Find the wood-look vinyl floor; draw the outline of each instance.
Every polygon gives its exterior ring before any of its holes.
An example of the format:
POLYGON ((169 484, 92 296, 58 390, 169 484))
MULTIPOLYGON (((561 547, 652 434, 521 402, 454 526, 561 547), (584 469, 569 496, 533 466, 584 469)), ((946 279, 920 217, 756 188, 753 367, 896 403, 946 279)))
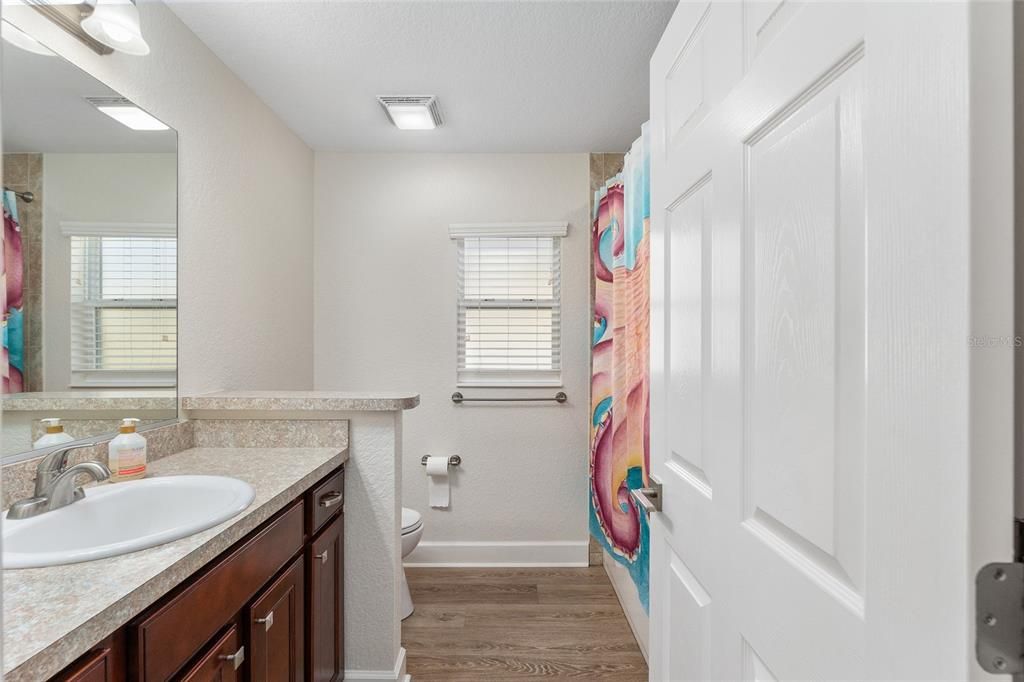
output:
POLYGON ((406 570, 416 611, 402 624, 402 640, 407 652, 407 671, 415 682, 503 682, 507 681, 567 679, 630 682, 647 682, 647 667, 603 567, 553 569, 455 569, 411 568, 406 570))

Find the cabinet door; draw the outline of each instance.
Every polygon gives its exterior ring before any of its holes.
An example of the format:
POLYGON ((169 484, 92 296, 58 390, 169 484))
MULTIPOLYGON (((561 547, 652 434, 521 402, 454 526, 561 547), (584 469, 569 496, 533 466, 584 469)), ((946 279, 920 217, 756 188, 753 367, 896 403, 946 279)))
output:
POLYGON ((304 667, 304 564, 301 556, 284 573, 259 595, 247 611, 250 631, 251 658, 250 666, 252 682, 299 682, 303 679, 304 667))
POLYGON ((240 641, 237 627, 232 625, 200 658, 181 678, 181 682, 237 682, 242 679, 241 668, 245 655, 245 650, 240 641))
POLYGON ((343 678, 344 665, 343 646, 343 594, 344 574, 343 570, 344 518, 341 514, 317 537, 307 550, 310 585, 307 641, 311 682, 337 682, 343 678))

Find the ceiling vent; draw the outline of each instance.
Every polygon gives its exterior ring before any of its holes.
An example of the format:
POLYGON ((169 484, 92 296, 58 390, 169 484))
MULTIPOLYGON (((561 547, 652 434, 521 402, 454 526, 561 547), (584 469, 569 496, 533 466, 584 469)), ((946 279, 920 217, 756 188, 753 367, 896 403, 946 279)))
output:
POLYGON ((102 106, 136 106, 130 100, 124 97, 112 96, 87 96, 83 98, 91 104, 98 108, 102 106))
POLYGON ((436 128, 442 125, 442 120, 436 96, 407 96, 379 96, 378 100, 384 109, 392 123, 398 128, 404 130, 428 130, 436 128))

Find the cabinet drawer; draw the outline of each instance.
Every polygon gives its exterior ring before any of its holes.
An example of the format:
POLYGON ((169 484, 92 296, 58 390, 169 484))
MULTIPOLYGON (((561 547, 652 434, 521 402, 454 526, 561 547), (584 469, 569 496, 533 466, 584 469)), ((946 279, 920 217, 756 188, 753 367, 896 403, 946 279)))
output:
POLYGON ((242 679, 241 667, 244 662, 246 652, 242 645, 237 626, 233 625, 200 657, 201 658, 182 675, 181 682, 235 682, 242 679))
POLYGON ((113 682, 114 678, 112 652, 108 647, 88 654, 52 680, 52 682, 113 682))
POLYGON ((308 509, 309 522, 306 527, 310 537, 316 534, 334 515, 342 510, 344 499, 344 470, 339 470, 320 483, 309 492, 308 509))
POLYGON ((303 546, 304 503, 299 501, 266 527, 222 559, 185 589, 156 610, 133 624, 130 639, 133 646, 132 671, 134 678, 142 682, 161 682, 170 678, 229 622, 273 575, 284 566, 303 546))
POLYGON ((60 673, 51 678, 51 682, 123 682, 125 678, 125 642, 123 630, 119 630, 98 644, 93 649, 82 656, 60 673))

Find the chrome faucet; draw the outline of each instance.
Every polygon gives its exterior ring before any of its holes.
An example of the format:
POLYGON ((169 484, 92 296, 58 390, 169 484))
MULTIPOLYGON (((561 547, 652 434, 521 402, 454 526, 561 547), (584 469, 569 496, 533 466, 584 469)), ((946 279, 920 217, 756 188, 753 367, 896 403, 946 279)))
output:
POLYGON ((28 518, 67 506, 83 498, 85 494, 81 487, 75 484, 79 475, 87 475, 96 481, 107 480, 111 474, 107 466, 99 462, 91 461, 84 462, 68 467, 67 462, 70 453, 75 450, 88 447, 94 447, 98 443, 88 443, 57 449, 44 456, 37 466, 34 496, 12 503, 6 518, 12 520, 28 518))

